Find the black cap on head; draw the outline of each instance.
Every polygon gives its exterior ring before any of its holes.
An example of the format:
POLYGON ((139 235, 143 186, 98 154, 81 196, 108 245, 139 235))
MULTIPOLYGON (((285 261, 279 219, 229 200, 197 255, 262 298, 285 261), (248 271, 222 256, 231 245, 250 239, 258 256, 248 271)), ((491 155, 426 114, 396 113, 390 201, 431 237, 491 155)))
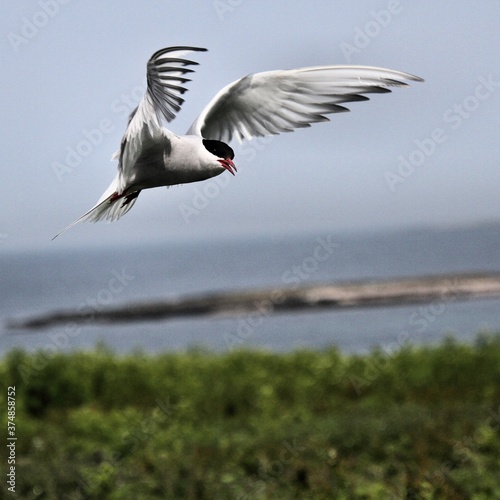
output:
POLYGON ((213 154, 219 158, 228 159, 234 159, 234 152, 232 148, 226 144, 220 141, 216 140, 203 139, 203 145, 209 152, 213 154))

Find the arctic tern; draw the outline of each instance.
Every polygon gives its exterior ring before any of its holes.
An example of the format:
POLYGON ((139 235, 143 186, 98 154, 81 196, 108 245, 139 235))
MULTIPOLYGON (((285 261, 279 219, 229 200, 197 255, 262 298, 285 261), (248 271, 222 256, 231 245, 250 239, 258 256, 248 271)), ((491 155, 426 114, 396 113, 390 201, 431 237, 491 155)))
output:
POLYGON ((220 90, 198 116, 185 135, 178 135, 164 127, 162 123, 172 121, 184 101, 182 95, 187 91, 185 84, 191 80, 186 76, 195 71, 189 67, 199 63, 185 57, 190 53, 205 52, 205 48, 182 46, 176 46, 162 49, 154 53, 147 63, 147 89, 138 106, 132 111, 119 150, 111 157, 119 162, 117 175, 94 207, 60 232, 54 238, 80 221, 116 220, 128 212, 143 189, 202 181, 221 174, 226 171, 235 176, 234 152, 228 143, 234 140, 241 142, 256 137, 290 132, 297 128, 308 127, 315 122, 329 121, 326 115, 349 110, 342 105, 351 102, 369 100, 364 94, 389 93, 391 88, 408 86, 407 80, 418 82, 424 80, 408 73, 378 67, 360 66, 318 66, 287 70, 267 71, 248 75, 231 83, 220 90))

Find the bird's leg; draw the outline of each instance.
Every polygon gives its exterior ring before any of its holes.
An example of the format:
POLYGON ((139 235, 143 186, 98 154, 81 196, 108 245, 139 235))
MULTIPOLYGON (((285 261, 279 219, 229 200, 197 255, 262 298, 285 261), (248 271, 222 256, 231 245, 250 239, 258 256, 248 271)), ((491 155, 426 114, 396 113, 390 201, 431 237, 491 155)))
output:
POLYGON ((124 195, 120 195, 116 190, 110 197, 108 201, 110 205, 112 203, 123 196, 124 195))
POLYGON ((119 193, 115 191, 110 197, 108 201, 111 204, 118 200, 119 199, 124 198, 124 200, 122 204, 122 207, 128 205, 131 201, 139 196, 140 192, 140 190, 131 193, 127 195, 123 194, 119 194, 119 193))
POLYGON ((131 201, 139 196, 140 192, 141 191, 136 191, 124 196, 124 200, 122 204, 122 207, 128 205, 131 201))

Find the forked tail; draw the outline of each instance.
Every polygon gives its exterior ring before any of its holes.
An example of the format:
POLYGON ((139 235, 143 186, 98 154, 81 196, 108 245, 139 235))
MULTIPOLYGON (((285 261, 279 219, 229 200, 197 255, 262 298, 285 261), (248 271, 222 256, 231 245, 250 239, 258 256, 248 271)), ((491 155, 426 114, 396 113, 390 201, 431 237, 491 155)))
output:
POLYGON ((90 222, 96 222, 102 220, 106 220, 113 221, 118 219, 125 214, 131 209, 141 191, 136 191, 129 194, 123 195, 118 194, 117 187, 117 179, 115 179, 98 201, 97 204, 79 218, 66 227, 53 237, 52 240, 78 223, 83 221, 90 222))

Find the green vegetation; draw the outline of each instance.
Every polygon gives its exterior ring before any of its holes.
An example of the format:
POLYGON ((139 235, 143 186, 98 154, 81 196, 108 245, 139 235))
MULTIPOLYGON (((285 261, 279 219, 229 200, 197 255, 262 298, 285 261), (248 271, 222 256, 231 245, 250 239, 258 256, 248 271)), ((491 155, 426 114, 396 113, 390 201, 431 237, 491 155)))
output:
MULTIPOLYGON (((5 402, 8 386, 16 386, 16 498, 71 499, 392 499, 481 499, 500 498, 500 336, 481 336, 470 346, 448 340, 438 347, 399 348, 389 355, 377 350, 365 356, 345 356, 333 348, 322 352, 300 351, 282 355, 247 350, 219 355, 196 351, 178 354, 116 356, 102 347, 91 353, 58 354, 11 352, 0 364, 0 384, 5 402)), ((0 497, 9 499, 6 482, 0 484, 0 497)))

